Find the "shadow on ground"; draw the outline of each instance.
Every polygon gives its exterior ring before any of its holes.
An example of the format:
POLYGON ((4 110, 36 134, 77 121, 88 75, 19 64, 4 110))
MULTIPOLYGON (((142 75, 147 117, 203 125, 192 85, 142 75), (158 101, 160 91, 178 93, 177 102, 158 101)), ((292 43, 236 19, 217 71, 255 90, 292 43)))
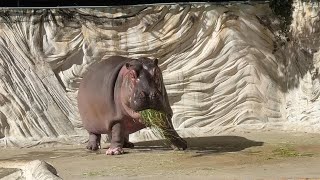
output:
MULTIPOLYGON (((205 155, 216 154, 227 152, 235 152, 243 150, 251 147, 258 146, 262 146, 264 142, 259 142, 250 140, 243 137, 237 136, 214 136, 210 137, 204 137, 184 138, 188 143, 188 148, 185 152, 194 152, 194 157, 205 156, 205 155)), ((9 156, 4 156, 0 157, 0 162, 8 160, 22 161, 38 159, 45 160, 68 157, 72 157, 76 158, 80 156, 83 157, 91 156, 94 154, 104 154, 106 149, 109 147, 109 144, 104 144, 102 149, 94 152, 86 150, 84 145, 81 147, 75 147, 71 146, 52 149, 44 148, 32 148, 25 150, 21 149, 20 153, 13 154, 9 156)), ((137 152, 153 153, 159 151, 172 151, 172 149, 164 144, 164 141, 158 140, 157 141, 137 142, 133 149, 126 149, 124 154, 129 154, 137 152)))
MULTIPOLYGON (((239 136, 213 136, 209 137, 202 137, 188 138, 184 138, 188 143, 188 147, 187 151, 194 151, 198 154, 194 156, 200 156, 212 154, 216 153, 233 152, 244 150, 244 149, 256 146, 261 146, 265 143, 247 139, 243 137, 239 136)), ((160 150, 171 150, 171 148, 169 148, 163 147, 163 141, 157 140, 158 141, 153 141, 141 142, 135 143, 135 149, 139 150, 144 151, 149 148, 160 150)))

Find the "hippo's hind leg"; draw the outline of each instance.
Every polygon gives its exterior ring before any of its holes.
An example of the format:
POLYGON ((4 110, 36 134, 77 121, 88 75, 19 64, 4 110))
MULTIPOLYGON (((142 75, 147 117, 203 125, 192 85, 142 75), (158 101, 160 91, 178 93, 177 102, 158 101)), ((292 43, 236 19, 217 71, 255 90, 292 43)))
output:
POLYGON ((134 148, 134 144, 129 141, 129 135, 126 135, 125 140, 124 138, 124 143, 123 148, 134 148))
POLYGON ((88 144, 86 148, 90 150, 96 151, 97 150, 100 148, 101 134, 96 134, 89 132, 89 139, 88 144))

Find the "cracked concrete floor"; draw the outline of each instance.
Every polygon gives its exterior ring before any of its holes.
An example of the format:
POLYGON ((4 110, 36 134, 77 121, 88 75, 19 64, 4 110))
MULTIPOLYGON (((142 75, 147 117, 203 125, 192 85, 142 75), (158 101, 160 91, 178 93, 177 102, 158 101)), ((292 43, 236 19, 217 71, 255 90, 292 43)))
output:
POLYGON ((168 148, 162 147, 159 141, 139 143, 135 143, 136 147, 133 149, 126 149, 125 155, 115 156, 109 156, 105 155, 107 143, 99 152, 89 152, 84 149, 85 145, 71 146, 38 147, 21 149, 15 148, 5 148, 0 150, 0 178, 10 173, 14 170, 1 168, 1 164, 19 164, 37 159, 46 161, 56 168, 60 177, 67 180, 90 179, 96 180, 101 179, 216 179, 288 179, 292 178, 301 179, 307 178, 316 179, 320 179, 320 134, 298 133, 267 132, 253 133, 237 133, 226 136, 220 136, 193 138, 187 138, 189 149, 182 152, 173 151, 168 148))

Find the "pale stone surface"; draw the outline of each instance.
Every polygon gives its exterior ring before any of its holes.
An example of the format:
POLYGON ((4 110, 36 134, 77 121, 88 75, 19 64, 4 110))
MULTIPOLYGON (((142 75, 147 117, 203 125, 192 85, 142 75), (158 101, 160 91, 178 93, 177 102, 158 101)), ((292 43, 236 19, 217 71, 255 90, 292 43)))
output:
POLYGON ((320 12, 319 3, 310 4, 302 3, 295 3, 295 8, 293 12, 293 21, 291 26, 293 42, 291 40, 283 51, 286 58, 287 66, 288 80, 287 78, 288 89, 286 93, 286 114, 285 118, 288 124, 285 128, 290 128, 292 125, 295 130, 303 130, 309 132, 319 132, 320 123, 319 119, 320 111, 319 97, 320 93, 320 77, 319 73, 320 63, 320 56, 319 52, 320 46, 320 16, 319 18, 320 12))
POLYGON ((37 160, 33 160, 35 161, 25 162, 2 162, 0 163, 0 167, 16 168, 19 169, 15 172, 0 179, 4 180, 49 180, 47 179, 54 180, 61 180, 61 178, 57 176, 57 172, 55 168, 49 164, 43 161, 37 160))
MULTIPOLYGON (((275 129, 318 132, 319 128, 319 78, 317 70, 320 56, 317 52, 319 48, 319 9, 318 4, 294 4, 291 41, 287 42, 282 38, 278 39, 279 25, 268 4, 236 4, 232 5, 200 4, 137 6, 122 7, 37 10, 0 10, 0 17, 0 84, 0 146, 31 146, 43 143, 78 143, 87 140, 86 132, 82 129, 76 102, 77 91, 82 75, 93 62, 112 55, 120 55, 134 58, 144 56, 154 57, 159 59, 173 112, 173 124, 183 136, 204 136, 210 134, 220 134, 236 130, 254 130, 275 129)), ((153 135, 146 129, 131 136, 135 141, 153 139, 153 135)))

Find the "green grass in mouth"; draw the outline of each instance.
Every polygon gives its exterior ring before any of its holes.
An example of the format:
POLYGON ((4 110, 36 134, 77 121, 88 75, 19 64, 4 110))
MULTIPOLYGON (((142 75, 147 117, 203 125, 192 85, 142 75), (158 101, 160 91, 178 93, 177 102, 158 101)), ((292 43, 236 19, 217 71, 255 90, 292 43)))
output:
POLYGON ((155 135, 162 139, 164 138, 165 140, 165 144, 167 144, 172 140, 176 138, 180 138, 181 137, 177 137, 177 134, 169 121, 171 121, 170 120, 166 114, 160 111, 152 109, 146 109, 139 112, 140 113, 142 118, 141 119, 144 124, 148 127, 151 127, 151 129, 155 135))

